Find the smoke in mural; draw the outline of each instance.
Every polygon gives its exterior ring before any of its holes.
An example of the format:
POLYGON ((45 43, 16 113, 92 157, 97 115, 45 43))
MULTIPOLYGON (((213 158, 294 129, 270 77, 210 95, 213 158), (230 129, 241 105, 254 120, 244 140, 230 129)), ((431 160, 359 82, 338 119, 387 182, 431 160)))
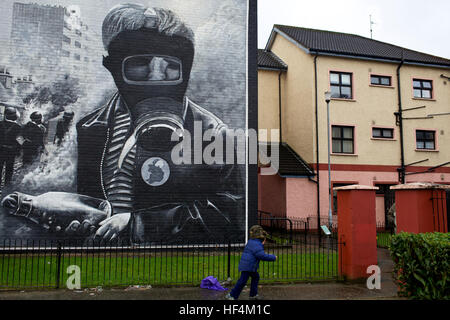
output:
POLYGON ((8 17, 3 22, 0 38, 0 169, 1 176, 0 238, 43 239, 94 239, 135 243, 218 240, 223 241, 244 241, 247 217, 245 148, 240 148, 233 131, 246 129, 247 105, 247 2, 241 0, 145 1, 123 4, 118 1, 42 1, 27 3, 2 0, 1 9, 8 17))

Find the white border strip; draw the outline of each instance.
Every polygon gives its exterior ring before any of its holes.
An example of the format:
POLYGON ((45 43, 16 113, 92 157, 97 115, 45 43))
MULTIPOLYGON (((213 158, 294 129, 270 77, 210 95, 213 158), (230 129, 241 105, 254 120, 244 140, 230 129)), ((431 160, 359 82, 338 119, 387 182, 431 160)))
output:
POLYGON ((249 37, 250 1, 252 0, 247 0, 247 8, 246 31, 246 88, 246 189, 245 187, 246 193, 246 209, 245 234, 245 243, 249 242, 248 241, 248 217, 249 211, 248 204, 249 206, 248 195, 249 195, 248 190, 249 185, 248 181, 249 161, 249 145, 248 147, 249 140, 249 136, 248 132, 249 128, 249 85, 249 37))

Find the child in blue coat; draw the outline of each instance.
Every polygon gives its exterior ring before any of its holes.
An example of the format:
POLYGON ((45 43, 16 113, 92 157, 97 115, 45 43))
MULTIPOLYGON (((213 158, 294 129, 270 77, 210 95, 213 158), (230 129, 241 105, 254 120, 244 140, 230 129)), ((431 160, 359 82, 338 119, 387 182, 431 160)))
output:
POLYGON ((259 275, 258 270, 260 261, 274 261, 278 258, 274 255, 266 254, 264 251, 264 246, 267 235, 268 235, 261 226, 257 225, 250 228, 250 239, 244 249, 238 268, 241 273, 241 275, 235 286, 225 298, 229 300, 237 300, 248 280, 251 276, 250 300, 254 300, 259 299, 258 292, 259 275))

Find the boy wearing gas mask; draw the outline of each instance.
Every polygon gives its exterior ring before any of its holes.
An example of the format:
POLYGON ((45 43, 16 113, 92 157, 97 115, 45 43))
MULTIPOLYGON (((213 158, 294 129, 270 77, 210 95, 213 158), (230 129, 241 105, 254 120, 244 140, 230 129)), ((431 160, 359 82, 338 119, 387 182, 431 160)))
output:
MULTIPOLYGON (((244 236, 245 202, 239 166, 232 164, 188 164, 174 165, 170 154, 178 142, 172 141, 173 135, 184 136, 183 132, 194 134, 196 124, 201 124, 201 135, 207 130, 211 130, 226 141, 227 127, 216 116, 196 105, 185 96, 194 57, 194 34, 172 11, 156 8, 148 8, 141 5, 126 4, 114 7, 105 18, 103 25, 103 43, 109 55, 102 62, 114 78, 118 91, 107 105, 83 118, 77 123, 78 143, 78 167, 77 182, 79 194, 108 202, 108 213, 99 215, 106 218, 81 220, 85 218, 73 218, 66 212, 60 212, 56 216, 60 221, 58 231, 74 235, 95 230, 95 237, 103 240, 126 239, 133 243, 186 240, 193 241, 239 239, 244 236)), ((18 196, 4 200, 4 205, 13 209, 18 196)))

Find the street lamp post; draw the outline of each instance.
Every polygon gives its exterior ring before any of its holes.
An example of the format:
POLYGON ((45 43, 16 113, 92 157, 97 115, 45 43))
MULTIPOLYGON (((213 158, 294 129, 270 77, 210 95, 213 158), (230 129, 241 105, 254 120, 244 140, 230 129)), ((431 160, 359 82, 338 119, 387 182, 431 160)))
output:
POLYGON ((329 107, 331 99, 331 92, 327 91, 326 93, 325 91, 325 100, 327 104, 327 126, 328 148, 328 176, 329 198, 329 225, 330 231, 332 228, 332 200, 331 179, 331 162, 330 158, 331 154, 330 145, 330 112, 329 107))

